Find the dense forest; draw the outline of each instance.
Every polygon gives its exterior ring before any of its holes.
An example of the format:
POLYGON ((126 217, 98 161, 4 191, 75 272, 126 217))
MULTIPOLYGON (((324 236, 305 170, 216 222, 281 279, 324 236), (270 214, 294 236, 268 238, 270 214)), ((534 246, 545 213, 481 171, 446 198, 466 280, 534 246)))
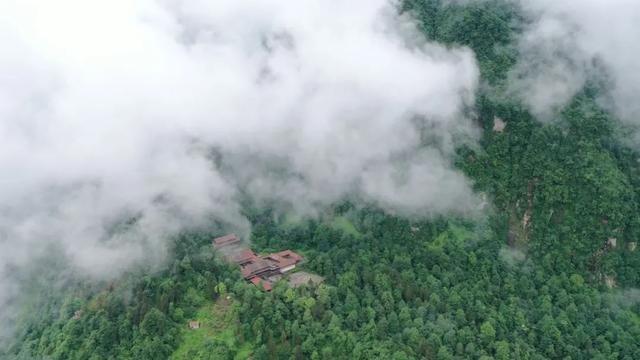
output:
POLYGON ((57 285, 35 272, 19 318, 15 340, 0 356, 7 359, 463 359, 640 359, 640 269, 638 198, 640 194, 640 155, 619 140, 624 128, 595 101, 601 85, 595 80, 582 90, 551 124, 538 122, 519 101, 504 94, 506 76, 518 57, 514 41, 522 22, 516 6, 490 0, 457 5, 438 0, 405 0, 402 10, 416 18, 425 37, 452 46, 469 46, 475 53, 480 67, 482 83, 476 99, 476 121, 484 131, 479 145, 457 148, 456 165, 473 181, 476 190, 489 204, 480 218, 408 219, 356 201, 344 201, 314 219, 297 219, 267 208, 248 205, 244 212, 252 223, 251 246, 260 253, 292 248, 307 258, 304 268, 325 277, 324 283, 292 289, 280 282, 268 293, 244 281, 237 268, 217 258, 210 239, 225 233, 197 231, 176 236, 171 247, 171 262, 162 270, 139 269, 112 283, 88 284, 80 278, 57 285), (187 327, 189 319, 198 319, 204 326, 193 332, 187 327), (493 130, 497 121, 505 121, 505 129, 493 130))

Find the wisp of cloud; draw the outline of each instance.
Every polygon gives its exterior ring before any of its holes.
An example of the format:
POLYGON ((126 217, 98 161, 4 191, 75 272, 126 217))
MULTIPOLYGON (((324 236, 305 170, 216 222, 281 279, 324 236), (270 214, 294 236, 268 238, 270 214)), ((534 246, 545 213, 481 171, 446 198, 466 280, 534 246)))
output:
POLYGON ((508 0, 519 4, 524 11, 527 25, 519 43, 520 59, 512 74, 511 89, 522 97, 536 115, 543 120, 550 120, 557 111, 567 104, 576 93, 583 89, 588 80, 597 74, 607 79, 607 90, 600 99, 601 105, 612 112, 627 125, 640 125, 640 103, 636 100, 640 92, 640 68, 637 60, 640 55, 640 44, 636 38, 640 31, 640 2, 632 0, 583 0, 556 1, 550 0, 508 0))

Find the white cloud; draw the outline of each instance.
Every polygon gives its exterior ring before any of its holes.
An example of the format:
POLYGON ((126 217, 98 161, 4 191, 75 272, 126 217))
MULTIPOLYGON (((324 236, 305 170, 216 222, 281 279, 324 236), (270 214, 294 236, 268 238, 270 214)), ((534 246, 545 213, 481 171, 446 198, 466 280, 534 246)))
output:
POLYGON ((608 94, 600 99, 603 106, 610 109, 626 124, 637 125, 640 114, 640 104, 636 99, 640 91, 640 68, 637 64, 637 59, 640 54, 640 45, 636 38, 640 31, 640 2, 632 0, 570 0, 566 1, 536 0, 532 1, 518 1, 529 22, 520 41, 521 58, 512 75, 513 90, 521 96, 539 118, 548 120, 579 91, 583 88, 587 80, 597 74, 606 75, 610 81, 608 94))
POLYGON ((58 244, 78 268, 103 277, 144 258, 162 258, 165 238, 179 229, 220 219, 247 232, 248 224, 239 214, 238 195, 241 190, 258 200, 279 199, 307 213, 352 194, 395 211, 422 215, 468 212, 476 203, 465 177, 453 169, 450 160, 456 138, 474 137, 476 131, 460 110, 472 102, 478 76, 473 55, 465 49, 447 49, 422 42, 408 20, 396 14, 395 3, 384 0, 315 0, 303 3, 279 0, 165 1, 9 0, 0 3, 0 162, 0 295, 0 306, 9 295, 8 268, 26 264, 46 244, 58 244), (127 233, 110 233, 113 224, 136 215, 138 221, 127 233), (218 167, 209 159, 213 150, 222 157, 218 167))

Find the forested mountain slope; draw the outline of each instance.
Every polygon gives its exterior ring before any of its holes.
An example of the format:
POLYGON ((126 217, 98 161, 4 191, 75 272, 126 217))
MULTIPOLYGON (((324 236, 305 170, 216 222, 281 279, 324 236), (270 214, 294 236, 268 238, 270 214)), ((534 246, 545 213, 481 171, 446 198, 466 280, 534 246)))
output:
POLYGON ((252 224, 251 246, 260 253, 292 248, 308 258, 305 268, 325 277, 324 284, 293 289, 279 282, 272 292, 265 292, 244 281, 237 269, 215 257, 210 239, 223 233, 188 233, 174 239, 170 264, 159 273, 140 269, 111 284, 87 285, 81 279, 61 286, 42 280, 40 272, 24 306, 16 340, 0 358, 13 359, 408 359, 640 359, 640 265, 638 199, 640 192, 640 154, 622 141, 626 129, 596 101, 601 85, 594 79, 550 122, 538 122, 522 103, 506 93, 506 82, 519 54, 514 43, 523 23, 517 7, 492 0, 450 6, 439 0, 405 0, 403 10, 418 20, 426 37, 453 46, 468 46, 477 54, 482 82, 473 113, 483 132, 480 145, 457 148, 457 166, 473 181, 475 190, 487 200, 483 215, 476 219, 448 217, 426 220, 402 218, 373 207, 344 201, 315 219, 294 220, 277 212, 248 204, 245 211, 252 224), (190 319, 200 319, 203 329, 188 330, 190 319), (499 120, 505 123, 504 129, 494 127, 499 120))

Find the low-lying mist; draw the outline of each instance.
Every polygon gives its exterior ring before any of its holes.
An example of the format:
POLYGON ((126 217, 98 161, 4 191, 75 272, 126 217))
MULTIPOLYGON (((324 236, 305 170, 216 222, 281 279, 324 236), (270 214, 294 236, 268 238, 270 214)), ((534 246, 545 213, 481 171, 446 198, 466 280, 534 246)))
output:
POLYGON ((473 103, 478 73, 473 54, 468 50, 447 48, 425 42, 410 19, 398 14, 396 1, 376 0, 291 2, 282 0, 248 1, 115 0, 107 2, 71 0, 55 1, 11 0, 0 3, 0 136, 0 180, 0 324, 9 316, 8 301, 21 289, 14 274, 55 246, 77 271, 102 279, 117 275, 139 261, 161 262, 165 255, 167 239, 178 231, 218 221, 247 236, 250 224, 241 214, 240 197, 248 197, 258 204, 275 201, 300 214, 311 215, 348 195, 405 215, 466 214, 478 205, 467 179, 450 162, 457 143, 475 140, 477 133, 464 110, 473 103))
POLYGON ((600 84, 599 104, 609 110, 626 125, 637 127, 640 123, 640 104, 636 99, 640 91, 640 68, 637 64, 637 59, 640 54, 640 44, 636 38, 640 31, 640 2, 631 0, 613 0, 609 1, 593 0, 580 1, 576 0, 563 1, 543 0, 505 0, 520 5, 525 20, 524 31, 518 42, 519 59, 510 79, 510 88, 523 99, 540 120, 550 120, 579 92, 591 81, 600 84))

